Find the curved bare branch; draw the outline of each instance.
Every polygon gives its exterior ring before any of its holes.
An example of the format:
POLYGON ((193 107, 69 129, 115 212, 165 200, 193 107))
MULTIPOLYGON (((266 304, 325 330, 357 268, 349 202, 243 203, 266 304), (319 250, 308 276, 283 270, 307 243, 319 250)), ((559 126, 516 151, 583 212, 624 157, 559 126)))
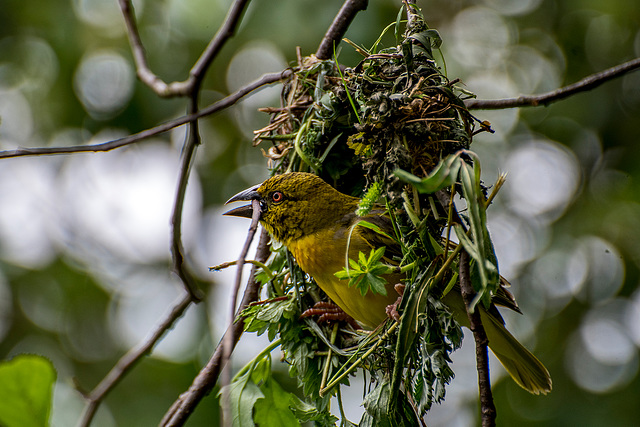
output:
POLYGON ((637 70, 640 66, 640 58, 635 59, 586 77, 575 83, 552 91, 537 95, 526 95, 515 98, 511 98, 494 100, 468 100, 464 102, 468 109, 502 109, 546 105, 566 98, 580 92, 584 92, 595 88, 606 82, 632 71, 637 70))

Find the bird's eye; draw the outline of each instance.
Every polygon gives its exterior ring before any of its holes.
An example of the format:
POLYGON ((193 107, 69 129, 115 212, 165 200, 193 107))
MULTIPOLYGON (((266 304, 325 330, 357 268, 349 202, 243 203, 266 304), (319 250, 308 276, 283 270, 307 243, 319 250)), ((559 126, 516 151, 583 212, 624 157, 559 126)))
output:
POLYGON ((274 203, 279 203, 283 201, 284 197, 282 193, 278 191, 272 193, 271 198, 274 203))

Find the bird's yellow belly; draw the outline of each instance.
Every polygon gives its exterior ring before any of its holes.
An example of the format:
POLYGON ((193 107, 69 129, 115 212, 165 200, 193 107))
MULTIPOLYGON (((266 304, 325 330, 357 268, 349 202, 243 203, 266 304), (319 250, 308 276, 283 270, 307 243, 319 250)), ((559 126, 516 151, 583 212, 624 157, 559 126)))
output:
MULTIPOLYGON (((387 295, 375 294, 369 290, 364 297, 355 286, 349 287, 348 280, 340 280, 333 274, 344 269, 346 246, 338 244, 345 239, 331 239, 335 236, 323 236, 312 235, 301 239, 288 246, 302 270, 313 277, 318 285, 331 299, 335 303, 350 316, 367 328, 375 328, 387 318, 386 307, 396 301, 399 296, 392 286, 396 283, 387 283, 387 295), (328 241, 339 242, 331 244, 326 244, 326 240, 319 240, 325 237, 329 237, 328 241), (323 245, 319 246, 315 242, 324 241, 323 245)), ((350 247, 351 257, 357 259, 358 250, 363 248, 350 247)))

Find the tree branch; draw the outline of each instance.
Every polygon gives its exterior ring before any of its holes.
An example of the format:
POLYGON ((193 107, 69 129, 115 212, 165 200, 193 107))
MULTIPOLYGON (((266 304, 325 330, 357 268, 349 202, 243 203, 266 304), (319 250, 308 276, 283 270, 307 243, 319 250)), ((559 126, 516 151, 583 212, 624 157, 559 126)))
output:
MULTIPOLYGON (((467 310, 471 305, 475 296, 470 275, 470 258, 468 253, 463 248, 460 253, 459 276, 462 297, 464 302, 476 346, 476 360, 482 419, 482 427, 494 427, 497 413, 493 399, 489 374, 488 349, 488 340, 482 323, 478 308, 472 313, 467 310)), ((439 190, 435 194, 443 208, 448 211, 452 202, 452 196, 445 190, 439 190)), ((465 229, 464 224, 461 219, 456 208, 453 206, 451 222, 459 224, 465 229)))
MULTIPOLYGON (((256 232, 261 214, 260 200, 255 199, 251 201, 252 209, 252 219, 243 248, 237 261, 236 277, 231 297, 231 301, 229 325, 233 325, 235 318, 237 298, 242 279, 242 272, 244 267, 247 254, 256 232)), ((226 366, 231 357, 232 352, 236 342, 233 328, 230 328, 224 338, 224 348, 223 357, 221 362, 222 366, 226 366)), ((223 425, 230 422, 231 417, 228 391, 222 393, 222 416, 223 425)), ((220 387, 228 385, 231 381, 231 370, 227 369, 220 387)))
MULTIPOLYGON (((244 329, 244 320, 238 317, 238 321, 229 326, 226 333, 220 341, 214 353, 207 364, 194 379, 192 384, 173 404, 161 421, 160 425, 164 427, 182 426, 198 404, 215 386, 221 371, 224 366, 224 356, 228 333, 233 336, 230 351, 234 349, 244 329)), ((238 316, 250 303, 258 300, 259 292, 259 286, 255 279, 256 266, 254 265, 237 314, 238 316)), ((267 233, 263 228, 256 253, 256 261, 265 262, 269 256, 270 252, 267 244, 270 238, 267 233)))
POLYGON ((366 9, 368 5, 368 0, 346 0, 333 21, 331 25, 325 34, 315 54, 317 58, 323 60, 330 59, 333 55, 334 50, 340 42, 358 12, 366 9))
POLYGON ((608 81, 640 68, 640 58, 635 59, 586 77, 575 83, 552 91, 537 95, 525 95, 515 98, 511 98, 495 100, 468 100, 464 102, 468 109, 504 109, 518 107, 524 107, 546 105, 566 98, 580 92, 588 91, 595 88, 608 81))
POLYGON ((169 121, 162 124, 125 137, 98 144, 72 146, 64 147, 44 147, 22 148, 0 151, 0 159, 7 158, 30 156, 53 155, 77 153, 82 152, 105 152, 138 142, 156 135, 160 134, 187 123, 203 117, 208 116, 230 107, 249 94, 262 86, 280 81, 288 77, 293 73, 293 69, 287 69, 280 72, 266 74, 257 80, 239 89, 239 90, 195 113, 186 115, 169 121))
POLYGON ((218 54, 228 39, 232 37, 250 0, 236 0, 230 8, 224 22, 192 68, 188 80, 167 84, 161 79, 149 68, 143 44, 140 37, 131 0, 118 0, 127 29, 130 44, 139 79, 157 94, 162 97, 191 96, 197 89, 204 75, 205 71, 218 54))
MULTIPOLYGON (((190 123, 188 135, 186 137, 182 152, 182 156, 177 188, 171 218, 171 243, 172 265, 173 270, 181 280, 185 288, 195 302, 200 302, 202 298, 202 292, 196 287, 193 279, 185 263, 184 254, 184 250, 182 242, 182 216, 189 177, 195 154, 197 147, 200 143, 200 138, 197 119, 190 123)), ((193 114, 197 113, 197 95, 193 94, 190 110, 193 114)))
POLYGON ((219 29, 215 36, 208 45, 196 63, 195 63, 190 72, 191 87, 199 86, 205 70, 209 67, 212 62, 221 50, 225 43, 233 36, 250 1, 251 0, 235 0, 230 8, 223 24, 219 29))
POLYGON ((116 364, 102 380, 89 394, 85 395, 87 402, 78 426, 83 427, 89 426, 99 405, 106 396, 143 357, 149 353, 157 343, 182 315, 193 301, 190 294, 186 293, 174 306, 166 317, 147 340, 140 343, 138 346, 131 349, 124 355, 120 359, 116 364))
POLYGON ((460 264, 459 268, 461 293, 464 301, 470 323, 470 328, 474 336, 476 351, 476 360, 481 408, 482 427, 493 427, 496 423, 495 421, 497 414, 493 399, 489 374, 488 347, 488 340, 480 318, 480 308, 476 308, 472 313, 468 309, 471 305, 475 295, 471 282, 470 273, 470 257, 466 251, 462 250, 460 254, 460 264))

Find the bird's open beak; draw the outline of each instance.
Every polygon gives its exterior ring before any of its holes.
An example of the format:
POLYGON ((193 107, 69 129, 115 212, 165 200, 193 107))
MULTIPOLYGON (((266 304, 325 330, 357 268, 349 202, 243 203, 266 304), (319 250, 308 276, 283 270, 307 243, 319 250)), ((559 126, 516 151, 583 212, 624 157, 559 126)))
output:
MULTIPOLYGON (((259 184, 248 189, 242 191, 230 198, 225 204, 227 204, 238 201, 251 201, 255 199, 259 200, 262 206, 262 199, 260 195, 256 190, 260 185, 259 184)), ((252 205, 250 204, 248 205, 242 206, 235 208, 223 213, 223 215, 250 218, 252 218, 253 212, 252 205)))

